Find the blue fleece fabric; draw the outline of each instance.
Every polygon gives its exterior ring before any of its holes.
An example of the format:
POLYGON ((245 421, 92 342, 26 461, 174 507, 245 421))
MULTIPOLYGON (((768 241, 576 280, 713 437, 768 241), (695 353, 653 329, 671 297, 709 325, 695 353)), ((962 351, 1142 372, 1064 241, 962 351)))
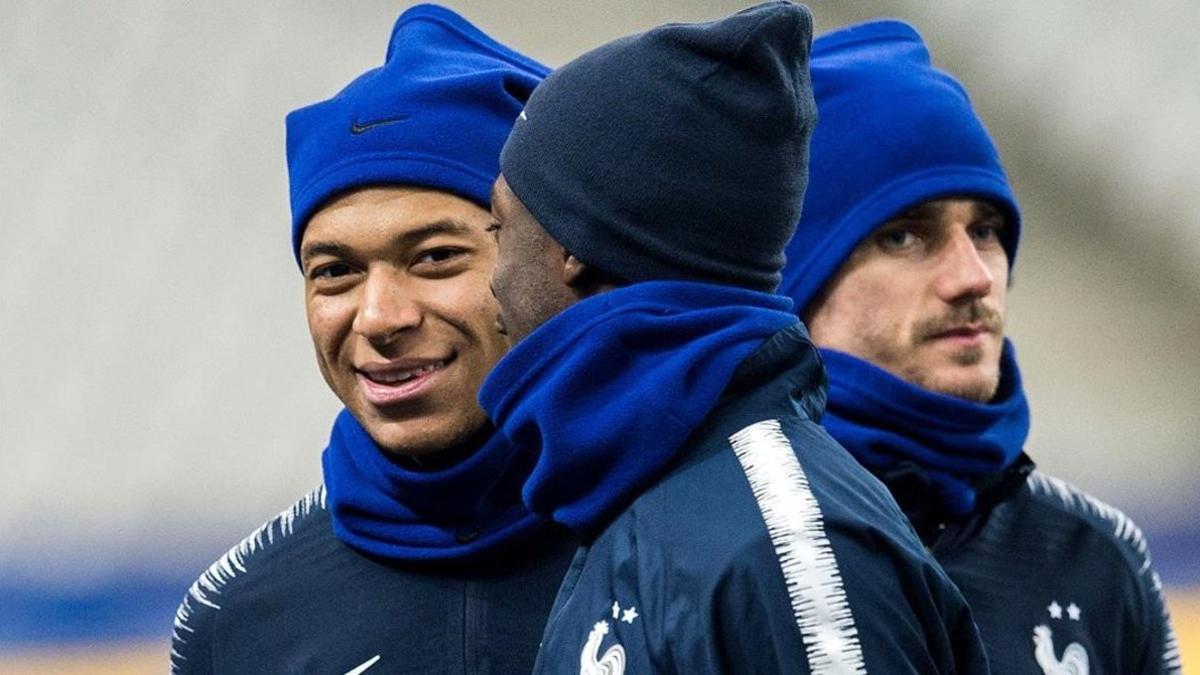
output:
POLYGON ((311 215, 330 199, 347 190, 370 185, 403 184, 433 188, 464 197, 487 209, 490 203, 490 189, 499 172, 499 153, 528 96, 550 69, 494 40, 457 14, 437 5, 421 4, 406 10, 395 23, 383 66, 363 74, 330 99, 294 111, 287 116, 287 152, 292 212, 292 245, 298 261, 303 232, 311 215))
POLYGON ((535 330, 497 364, 479 392, 482 406, 505 436, 537 459, 523 490, 524 502, 536 513, 564 524, 585 536, 593 532, 658 476, 715 405, 739 364, 768 337, 797 321, 786 298, 743 289, 695 282, 644 282, 610 291, 577 303, 535 330))
POLYGON ((860 463, 874 471, 889 470, 910 462, 925 470, 937 491, 936 497, 948 514, 964 515, 973 511, 976 493, 972 482, 1000 473, 1020 456, 1029 431, 1030 415, 1012 345, 1006 339, 1001 358, 1001 383, 993 402, 982 404, 933 392, 911 384, 870 363, 844 353, 827 349, 820 349, 829 379, 829 395, 823 425, 860 463))
POLYGON ((336 537, 357 550, 393 561, 448 560, 466 558, 507 546, 531 533, 543 520, 531 514, 521 501, 520 489, 532 465, 528 452, 523 454, 500 434, 493 433, 483 445, 458 464, 444 470, 424 472, 403 468, 375 443, 348 410, 342 410, 335 422, 328 447, 322 457, 328 507, 336 537))
POLYGON ((811 64, 812 84, 820 121, 811 138, 809 184, 797 229, 786 250, 787 262, 778 292, 792 297, 801 314, 858 243, 888 219, 923 201, 953 196, 973 196, 990 200, 1005 213, 1007 224, 1003 237, 1011 271, 1019 241, 1020 213, 998 153, 962 86, 949 74, 933 66, 929 52, 914 28, 900 21, 886 20, 855 25, 823 35, 813 41, 811 64))

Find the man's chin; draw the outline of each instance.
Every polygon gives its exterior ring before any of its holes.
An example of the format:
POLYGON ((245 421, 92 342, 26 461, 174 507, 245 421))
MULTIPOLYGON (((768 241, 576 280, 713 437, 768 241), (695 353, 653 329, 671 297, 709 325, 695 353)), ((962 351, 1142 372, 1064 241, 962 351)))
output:
POLYGON ((988 403, 995 397, 999 382, 998 372, 985 372, 979 368, 960 368, 952 369, 959 372, 939 372, 921 384, 925 388, 946 395, 979 403, 988 403))
POLYGON ((404 420, 371 419, 363 425, 368 434, 380 448, 393 455, 412 457, 431 456, 473 442, 489 423, 480 409, 476 415, 454 415, 440 419, 428 414, 404 420))

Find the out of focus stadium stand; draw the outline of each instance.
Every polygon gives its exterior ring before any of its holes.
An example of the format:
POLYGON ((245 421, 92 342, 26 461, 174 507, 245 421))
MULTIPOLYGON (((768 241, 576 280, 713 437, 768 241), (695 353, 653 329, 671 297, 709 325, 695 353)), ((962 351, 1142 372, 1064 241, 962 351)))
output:
MULTIPOLYGON (((344 3, 286 1, 173 3, 7 1, 0 8, 0 218, 4 262, 0 269, 0 673, 148 673, 165 671, 172 613, 185 588, 212 559, 319 481, 319 455, 337 406, 314 367, 289 240, 282 116, 295 107, 329 96, 356 74, 381 62, 392 20, 408 4, 370 0, 344 3)), ((815 4, 818 29, 884 14, 916 23, 932 45, 938 62, 963 78, 1001 147, 1024 209, 1025 227, 1008 328, 1019 349, 1034 415, 1030 452, 1045 469, 1124 509, 1144 527, 1166 586, 1188 665, 1200 665, 1200 347, 1200 165, 1198 4, 1014 0, 1006 3, 901 1, 815 4)), ((610 38, 664 21, 713 19, 750 3, 688 0, 617 3, 456 0, 448 3, 505 41, 553 65, 610 38)))

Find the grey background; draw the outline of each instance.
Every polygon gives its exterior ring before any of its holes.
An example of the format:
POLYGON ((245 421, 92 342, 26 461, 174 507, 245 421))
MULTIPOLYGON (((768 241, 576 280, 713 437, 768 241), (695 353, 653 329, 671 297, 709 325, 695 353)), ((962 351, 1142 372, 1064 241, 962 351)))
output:
MULTIPOLYGON (((301 280, 290 255, 283 117, 289 110, 332 95, 353 77, 382 61, 391 24, 407 2, 72 2, 5 0, 0 5, 0 470, 0 579, 86 589, 132 573, 192 578, 212 558, 320 481, 319 456, 338 405, 316 370, 303 313, 301 280)), ((1200 432, 1200 189, 1200 52, 1200 3, 1018 0, 1011 2, 819 2, 813 7, 819 30, 879 14, 907 17, 927 36, 937 62, 962 78, 1001 148, 1023 207, 1025 227, 1008 314, 1034 412, 1029 450, 1042 466, 1128 511, 1152 532, 1188 528, 1196 516, 1200 432)), ((715 18, 746 6, 740 2, 461 2, 447 3, 509 45, 554 66, 605 40, 662 22, 715 18)))

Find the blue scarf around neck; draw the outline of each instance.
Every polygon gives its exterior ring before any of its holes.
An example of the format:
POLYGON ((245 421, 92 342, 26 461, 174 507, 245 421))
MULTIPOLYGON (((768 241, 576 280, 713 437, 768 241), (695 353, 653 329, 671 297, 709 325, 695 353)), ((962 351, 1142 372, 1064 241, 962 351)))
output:
POLYGON ((1030 416, 1012 344, 1006 339, 1001 356, 1001 382, 994 400, 983 404, 930 391, 907 382, 870 363, 844 353, 827 349, 820 350, 829 379, 829 398, 822 424, 859 462, 876 474, 911 463, 925 472, 934 487, 938 501, 946 512, 958 516, 969 514, 976 505, 976 483, 1009 467, 1020 456, 1029 431, 1030 416))
POLYGON ((327 499, 336 537, 352 548, 391 561, 443 561, 469 558, 503 548, 524 538, 544 522, 525 507, 520 498, 520 489, 532 465, 529 456, 521 453, 499 433, 492 433, 480 446, 455 465, 440 470, 420 471, 403 467, 378 446, 347 409, 338 415, 322 460, 327 499))
POLYGON ((741 362, 774 333, 798 322, 787 297, 698 282, 660 281, 637 283, 582 300, 544 324, 517 345, 495 367, 480 390, 480 403, 504 435, 536 458, 522 494, 529 509, 586 536, 602 526, 660 474, 715 405, 741 362))

